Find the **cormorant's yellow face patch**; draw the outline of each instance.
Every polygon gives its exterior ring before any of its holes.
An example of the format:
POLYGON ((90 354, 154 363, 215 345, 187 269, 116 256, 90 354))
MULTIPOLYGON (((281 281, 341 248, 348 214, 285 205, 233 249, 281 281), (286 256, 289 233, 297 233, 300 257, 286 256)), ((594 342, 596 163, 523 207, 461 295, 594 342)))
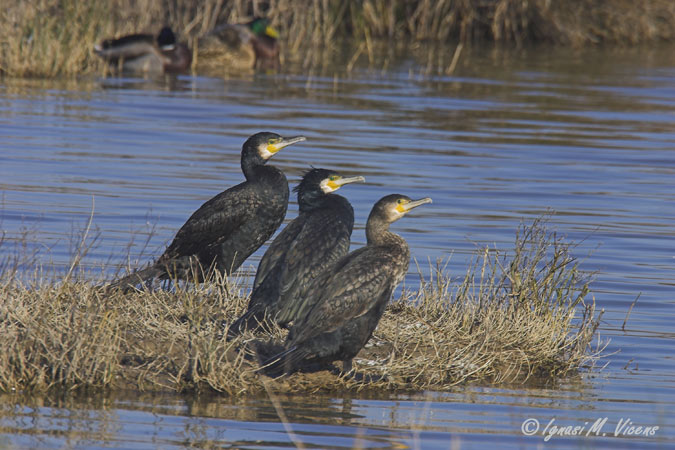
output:
POLYGON ((397 212, 403 214, 407 212, 407 209, 403 206, 410 202, 409 201, 404 199, 398 199, 396 208, 395 208, 397 212))
POLYGON ((365 182, 365 178, 361 176, 348 177, 344 177, 340 175, 331 175, 324 179, 320 183, 320 187, 323 192, 327 194, 335 191, 347 184, 358 182, 365 182))
POLYGON ((332 191, 336 190, 341 186, 335 182, 341 178, 340 176, 332 175, 334 176, 330 176, 326 184, 332 191))
POLYGON ((285 138, 281 137, 271 137, 266 141, 261 142, 258 146, 258 152, 261 157, 265 160, 267 160, 282 149, 290 145, 307 140, 304 136, 296 136, 294 137, 285 138))
POLYGON ((341 187, 343 183, 338 182, 343 178, 337 175, 332 175, 327 178, 322 180, 320 184, 321 189, 325 193, 329 193, 333 192, 341 187))
POLYGON ((283 139, 272 138, 268 140, 266 150, 271 153, 273 154, 277 152, 283 148, 283 146, 278 145, 282 140, 283 139))
POLYGON ((400 217, 415 208, 424 204, 432 203, 432 199, 427 197, 417 200, 413 200, 406 198, 400 198, 396 201, 396 205, 394 208, 395 212, 400 215, 400 217))

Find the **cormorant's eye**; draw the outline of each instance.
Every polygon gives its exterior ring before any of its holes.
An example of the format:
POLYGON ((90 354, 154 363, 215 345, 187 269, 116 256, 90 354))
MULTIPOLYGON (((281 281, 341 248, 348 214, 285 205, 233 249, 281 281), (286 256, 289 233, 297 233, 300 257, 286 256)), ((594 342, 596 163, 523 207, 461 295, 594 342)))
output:
POLYGON ((274 138, 270 138, 268 141, 268 145, 273 145, 278 143, 279 141, 279 139, 274 138))
POLYGON ((404 202, 404 200, 402 199, 398 199, 397 202, 399 204, 403 204, 404 202))
POLYGON ((333 175, 329 177, 329 180, 332 181, 336 181, 339 177, 335 175, 333 175))

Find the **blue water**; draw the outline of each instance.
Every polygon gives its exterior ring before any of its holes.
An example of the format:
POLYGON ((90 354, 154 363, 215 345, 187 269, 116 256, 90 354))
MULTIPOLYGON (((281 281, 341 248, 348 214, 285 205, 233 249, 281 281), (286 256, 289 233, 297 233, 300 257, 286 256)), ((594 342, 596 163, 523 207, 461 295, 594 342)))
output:
MULTIPOLYGON (((185 76, 172 80, 92 79, 75 82, 0 80, 0 228, 7 233, 6 252, 24 229, 39 261, 65 269, 93 209, 91 239, 97 238, 83 265, 95 274, 111 276, 105 267, 117 264, 141 265, 158 255, 190 214, 209 197, 242 180, 238 154, 245 137, 262 130, 307 137, 308 141, 281 151, 272 162, 286 172, 293 186, 310 164, 366 177, 368 183, 351 185, 340 191, 355 206, 354 248, 365 243, 363 227, 371 205, 383 195, 396 192, 415 198, 430 196, 435 201, 395 224, 424 270, 428 261, 451 258, 447 270, 461 277, 475 249, 487 244, 509 250, 518 226, 551 211, 550 228, 580 244, 573 250, 583 269, 596 272, 592 295, 604 314, 599 332, 600 340, 609 340, 605 369, 549 387, 459 385, 455 392, 348 398, 289 396, 281 400, 292 429, 308 448, 396 447, 431 448, 511 447, 664 448, 675 446, 675 362, 673 358, 675 283, 675 51, 666 48, 577 51, 529 48, 520 52, 468 51, 452 76, 421 73, 415 58, 404 57, 384 69, 363 63, 352 73, 328 71, 310 79, 299 69, 230 80, 185 76), (605 436, 554 437, 546 443, 541 430, 529 438, 520 429, 524 419, 537 418, 543 430, 547 423, 578 426, 606 417, 605 436), (652 437, 612 436, 620 418, 638 425, 660 427, 652 437), (622 330, 628 307, 639 294, 639 298, 622 330)), ((105 399, 4 397, 0 414, 0 446, 176 448, 180 447, 288 447, 294 444, 268 399, 193 398, 181 396, 120 394, 105 399)), ((264 247, 247 262, 243 272, 252 273, 264 247)), ((414 288, 419 277, 411 272, 405 284, 414 288)), ((293 202, 286 219, 297 215, 293 202)))

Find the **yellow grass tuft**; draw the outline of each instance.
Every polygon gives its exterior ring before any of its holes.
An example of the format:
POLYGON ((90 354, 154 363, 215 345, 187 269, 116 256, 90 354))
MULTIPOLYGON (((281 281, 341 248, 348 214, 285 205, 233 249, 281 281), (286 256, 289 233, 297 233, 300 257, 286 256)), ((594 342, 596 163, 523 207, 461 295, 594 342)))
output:
POLYGON ((0 30, 0 72, 13 76, 28 77, 52 77, 58 75, 73 76, 96 67, 95 57, 87 43, 93 43, 101 31, 111 31, 106 2, 80 2, 76 0, 66 0, 58 2, 53 0, 36 0, 31 2, 16 1, 4 6, 0 14, 0 21, 3 25, 0 30))

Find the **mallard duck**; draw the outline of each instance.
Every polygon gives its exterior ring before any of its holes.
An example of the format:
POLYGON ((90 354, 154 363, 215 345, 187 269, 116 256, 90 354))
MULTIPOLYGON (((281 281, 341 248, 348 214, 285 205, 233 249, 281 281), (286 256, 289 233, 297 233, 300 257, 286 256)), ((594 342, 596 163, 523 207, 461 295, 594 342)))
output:
POLYGON ((172 29, 166 25, 157 36, 148 34, 133 34, 114 39, 106 39, 94 47, 94 52, 109 63, 112 67, 120 69, 125 72, 146 73, 168 73, 183 72, 191 66, 192 54, 188 47, 184 44, 176 42, 176 37, 172 29))
POLYGON ((269 24, 268 19, 257 17, 246 24, 227 24, 218 26, 198 40, 196 70, 200 72, 215 73, 226 73, 248 71, 258 68, 277 68, 279 64, 279 47, 277 39, 279 35, 269 24))

